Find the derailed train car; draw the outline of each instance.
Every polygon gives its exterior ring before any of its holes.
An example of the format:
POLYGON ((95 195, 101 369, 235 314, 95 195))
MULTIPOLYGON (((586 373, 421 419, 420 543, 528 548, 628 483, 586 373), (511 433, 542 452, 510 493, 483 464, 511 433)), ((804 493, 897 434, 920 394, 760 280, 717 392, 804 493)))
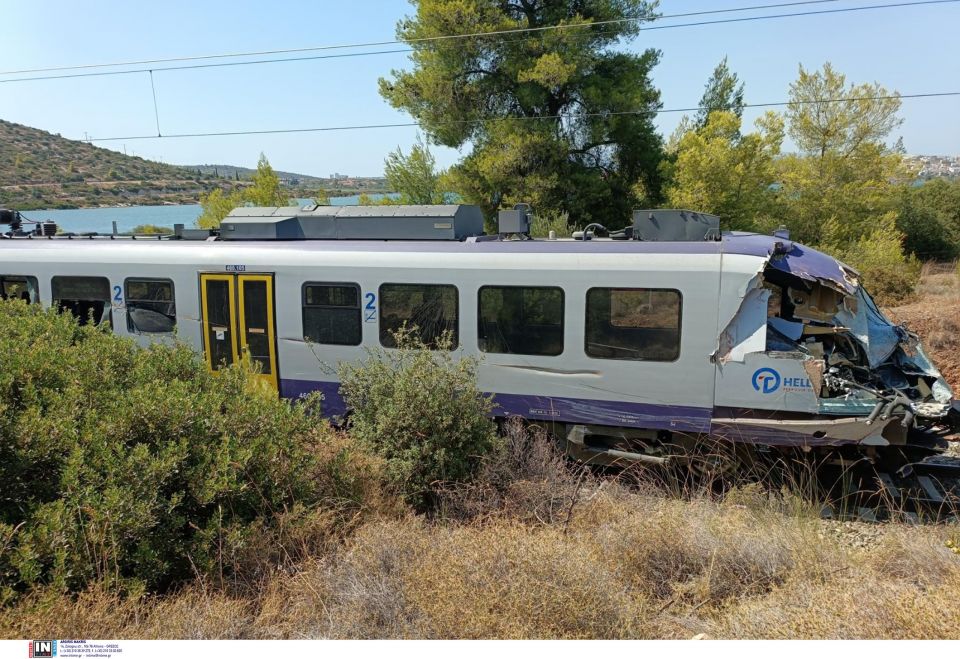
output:
POLYGON ((912 333, 890 322, 871 300, 854 270, 826 255, 780 236, 720 232, 718 218, 689 211, 637 211, 632 227, 602 239, 599 226, 568 239, 530 240, 528 214, 523 209, 502 213, 499 235, 483 236, 483 219, 474 206, 238 208, 216 234, 180 229, 169 237, 52 236, 49 226, 26 231, 12 213, 5 215, 12 228, 0 243, 0 295, 22 297, 112 325, 114 331, 142 342, 178 337, 194 344, 214 371, 247 356, 260 365, 261 376, 287 398, 322 390, 328 414, 345 414, 334 371, 337 363, 364 359, 370 346, 392 346, 392 329, 414 324, 428 344, 443 330, 452 333, 457 351, 482 357, 478 383, 496 398, 496 414, 550 423, 574 457, 601 463, 682 463, 707 441, 771 451, 798 451, 875 464, 890 491, 908 488, 935 502, 949 496, 957 466, 937 457, 958 416, 951 391, 912 333))

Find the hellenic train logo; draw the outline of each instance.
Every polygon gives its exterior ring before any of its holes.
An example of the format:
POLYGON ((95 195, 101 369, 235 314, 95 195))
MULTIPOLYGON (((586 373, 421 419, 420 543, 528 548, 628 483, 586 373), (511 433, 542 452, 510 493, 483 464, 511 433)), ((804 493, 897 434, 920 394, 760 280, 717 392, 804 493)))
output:
POLYGON ((764 394, 769 394, 778 390, 781 384, 781 375, 775 370, 768 367, 763 367, 754 372, 752 379, 752 385, 755 390, 764 394))

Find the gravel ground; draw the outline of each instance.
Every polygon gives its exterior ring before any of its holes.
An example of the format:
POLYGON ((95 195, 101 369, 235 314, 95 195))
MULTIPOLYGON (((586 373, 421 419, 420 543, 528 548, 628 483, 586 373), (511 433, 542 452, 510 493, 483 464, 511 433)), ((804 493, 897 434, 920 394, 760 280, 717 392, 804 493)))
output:
POLYGON ((831 538, 839 542, 843 546, 854 549, 868 549, 877 545, 884 535, 889 532, 889 527, 885 524, 848 521, 821 520, 822 529, 817 535, 824 539, 831 538))

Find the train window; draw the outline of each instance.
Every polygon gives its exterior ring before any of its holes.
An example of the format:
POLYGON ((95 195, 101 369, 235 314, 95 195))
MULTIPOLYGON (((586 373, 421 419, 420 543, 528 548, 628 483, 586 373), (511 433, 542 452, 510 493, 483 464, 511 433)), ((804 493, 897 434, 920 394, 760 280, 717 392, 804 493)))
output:
POLYGON ((38 283, 36 277, 8 275, 0 275, 0 300, 17 299, 31 303, 35 303, 39 302, 38 283))
POLYGON ((360 296, 360 287, 356 284, 334 284, 306 283, 303 287, 303 330, 304 340, 320 344, 344 345, 351 346, 360 345, 362 338, 362 327, 360 296))
POLYGON ((681 294, 677 290, 657 289, 593 288, 587 292, 586 309, 586 354, 592 357, 610 359, 661 361, 672 361, 678 359, 680 347, 681 294))
POLYGON ((109 279, 102 277, 54 276, 51 281, 53 303, 61 313, 69 311, 83 324, 91 321, 95 324, 106 322, 111 322, 111 300, 109 279))
POLYGON ((445 332, 449 332, 452 340, 451 348, 456 348, 458 344, 458 310, 457 287, 450 285, 416 284, 382 284, 379 289, 380 305, 380 343, 386 347, 397 347, 392 333, 401 329, 406 324, 425 345, 435 348, 439 339, 445 332))
POLYGON ((125 300, 128 331, 132 333, 169 333, 175 331, 176 321, 176 310, 173 281, 169 279, 127 278, 125 282, 125 300))
POLYGON ((478 311, 478 328, 479 346, 482 352, 495 353, 554 356, 563 353, 563 331, 564 297, 562 288, 552 287, 484 286, 479 290, 478 311))

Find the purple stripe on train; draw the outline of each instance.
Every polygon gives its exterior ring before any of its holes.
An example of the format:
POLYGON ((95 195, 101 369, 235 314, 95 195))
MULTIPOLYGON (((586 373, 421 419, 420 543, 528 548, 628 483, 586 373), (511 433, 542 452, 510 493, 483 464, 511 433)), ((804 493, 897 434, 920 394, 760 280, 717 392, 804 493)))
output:
MULTIPOLYGON (((548 420, 560 422, 671 430, 683 432, 709 433, 712 412, 710 408, 668 405, 656 405, 626 402, 510 394, 494 394, 496 406, 494 413, 498 416, 520 416, 527 419, 548 420)), ((339 383, 284 379, 280 383, 282 397, 295 398, 314 391, 322 391, 324 398, 321 408, 325 416, 342 416, 347 410, 339 391, 339 383)))
MULTIPOLYGON (((732 442, 756 443, 774 446, 804 446, 833 445, 846 443, 829 437, 815 437, 811 434, 794 432, 784 429, 731 423, 713 418, 713 410, 708 408, 668 405, 656 405, 626 402, 510 394, 495 394, 496 407, 494 413, 498 416, 520 416, 527 419, 606 426, 676 431, 711 435, 715 438, 732 442)), ((326 417, 337 417, 345 414, 346 406, 339 392, 339 382, 330 382, 283 379, 281 383, 281 396, 292 399, 316 391, 323 392, 324 398, 321 408, 326 417)))

